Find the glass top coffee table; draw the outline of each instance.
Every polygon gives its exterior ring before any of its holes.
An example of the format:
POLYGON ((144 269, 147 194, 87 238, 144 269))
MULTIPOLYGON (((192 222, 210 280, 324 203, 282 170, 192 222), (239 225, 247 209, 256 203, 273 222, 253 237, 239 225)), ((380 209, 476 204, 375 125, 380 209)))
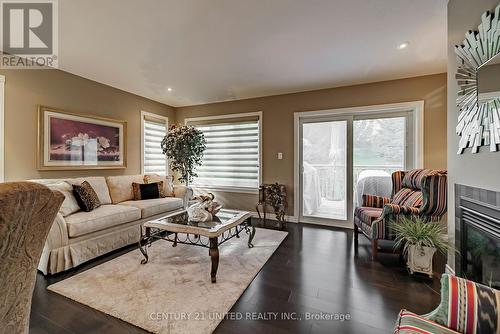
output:
POLYGON ((208 248, 211 259, 211 281, 215 284, 219 260, 219 251, 218 247, 226 241, 234 237, 239 238, 242 231, 248 234, 248 247, 253 248, 252 241, 255 235, 255 228, 251 224, 251 215, 248 211, 230 210, 222 209, 217 214, 213 221, 200 223, 190 222, 187 212, 184 210, 172 213, 160 218, 146 222, 141 225, 141 237, 139 241, 139 248, 144 257, 141 263, 145 265, 148 261, 148 256, 147 249, 151 246, 152 242, 159 239, 172 242, 174 248, 179 244, 184 244, 208 248))

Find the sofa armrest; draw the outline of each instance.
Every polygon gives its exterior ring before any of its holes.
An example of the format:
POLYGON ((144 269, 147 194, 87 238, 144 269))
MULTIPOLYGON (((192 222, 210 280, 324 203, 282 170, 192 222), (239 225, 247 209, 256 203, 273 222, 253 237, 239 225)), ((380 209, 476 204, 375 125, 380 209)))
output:
POLYGON ((45 247, 46 247, 50 250, 69 245, 68 244, 68 234, 67 225, 63 216, 59 213, 58 213, 50 230, 47 238, 45 247))
POLYGON ((367 207, 379 208, 383 208, 385 204, 391 203, 390 202, 390 198, 380 196, 365 194, 363 196, 362 194, 363 201, 362 206, 367 207))
POLYGON ((178 198, 182 198, 183 200, 183 205, 185 209, 188 205, 189 201, 193 196, 193 191, 191 187, 182 185, 174 185, 174 196, 178 198))

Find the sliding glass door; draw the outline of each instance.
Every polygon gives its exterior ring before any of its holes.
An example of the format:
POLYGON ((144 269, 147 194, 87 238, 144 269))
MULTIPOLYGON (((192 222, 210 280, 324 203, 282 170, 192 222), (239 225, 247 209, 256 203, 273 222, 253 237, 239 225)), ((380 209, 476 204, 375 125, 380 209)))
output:
POLYGON ((413 136, 411 112, 385 114, 379 113, 334 117, 303 117, 299 121, 300 211, 299 221, 339 226, 347 226, 352 223, 353 210, 356 205, 360 205, 361 192, 359 186, 360 180, 382 183, 376 189, 385 195, 390 196, 391 185, 390 174, 397 170, 403 170, 413 165, 413 136))
POLYGON ((384 117, 380 115, 371 116, 355 117, 353 123, 353 176, 354 198, 354 206, 358 206, 362 205, 362 200, 363 190, 367 193, 372 193, 381 196, 390 197, 392 189, 392 181, 390 176, 394 171, 406 169, 407 166, 413 166, 412 131, 412 120, 409 114, 401 114, 384 117))
POLYGON ((340 223, 348 222, 350 207, 349 203, 350 193, 350 149, 349 140, 352 121, 349 117, 340 119, 307 120, 301 121, 301 178, 302 199, 301 216, 312 222, 325 223, 332 221, 340 223))

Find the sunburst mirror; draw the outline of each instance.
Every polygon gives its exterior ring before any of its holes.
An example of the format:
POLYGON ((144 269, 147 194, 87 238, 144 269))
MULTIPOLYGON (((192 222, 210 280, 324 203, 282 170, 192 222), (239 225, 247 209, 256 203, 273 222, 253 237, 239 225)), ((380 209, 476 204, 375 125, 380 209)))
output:
POLYGON ((456 77, 459 88, 457 103, 459 114, 456 132, 460 137, 458 154, 462 154, 466 148, 471 148, 472 153, 478 153, 481 146, 489 146, 489 150, 493 152, 499 150, 500 140, 500 5, 492 12, 488 11, 482 15, 480 24, 477 31, 468 31, 462 45, 455 47, 458 63, 458 69, 456 77))

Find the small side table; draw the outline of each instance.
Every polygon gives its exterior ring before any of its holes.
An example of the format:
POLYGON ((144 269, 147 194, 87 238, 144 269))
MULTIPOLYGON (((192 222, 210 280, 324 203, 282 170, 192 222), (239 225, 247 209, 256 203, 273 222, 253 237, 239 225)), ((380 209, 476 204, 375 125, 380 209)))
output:
POLYGON ((258 206, 262 207, 263 217, 263 224, 266 225, 267 218, 266 215, 266 210, 267 206, 271 206, 274 210, 276 218, 279 223, 279 229, 283 229, 286 223, 285 216, 287 208, 287 198, 286 189, 285 185, 276 183, 274 184, 262 184, 259 188, 259 201, 256 206, 256 210, 260 219, 262 219, 260 211, 258 206))

